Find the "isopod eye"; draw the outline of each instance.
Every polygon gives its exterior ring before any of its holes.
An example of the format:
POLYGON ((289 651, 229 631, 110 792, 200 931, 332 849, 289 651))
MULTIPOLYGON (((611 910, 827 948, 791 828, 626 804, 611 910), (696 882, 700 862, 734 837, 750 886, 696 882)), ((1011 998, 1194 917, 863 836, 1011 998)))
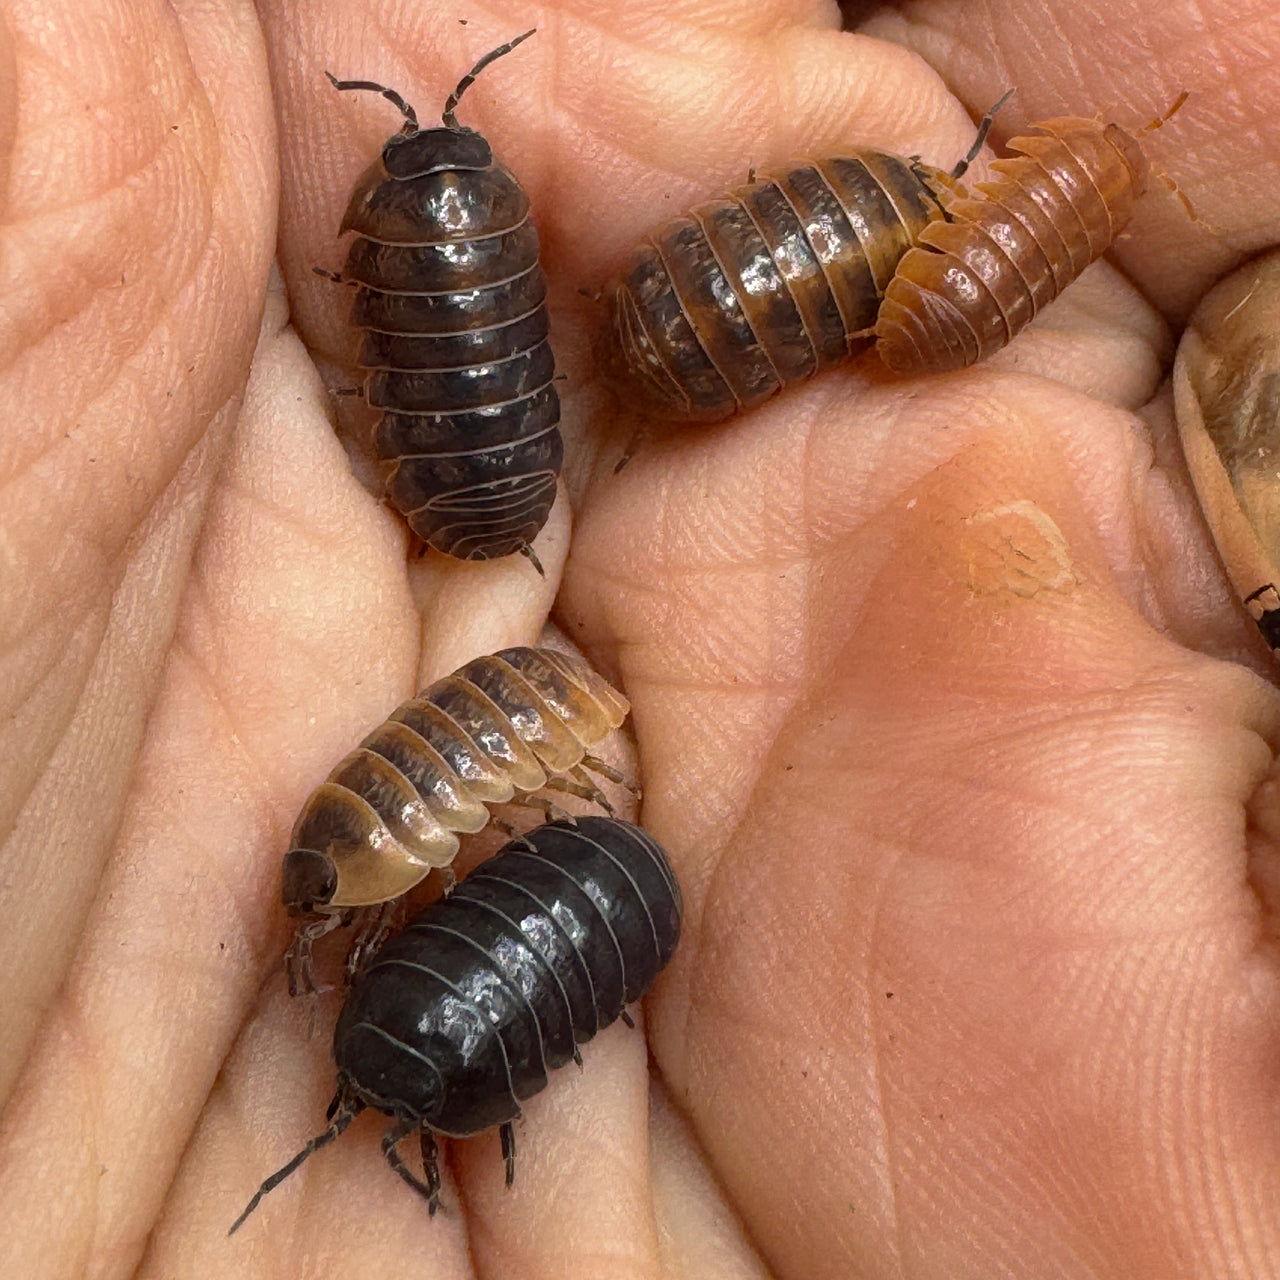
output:
POLYGON ((405 180, 444 170, 485 170, 493 164, 493 155, 488 143, 478 132, 468 129, 437 128, 392 136, 384 145, 382 158, 387 174, 396 179, 405 180))
POLYGON ((328 855, 312 850, 294 848, 286 854, 283 862, 282 901, 287 911, 293 915, 307 914, 328 904, 335 894, 338 880, 336 867, 328 855))

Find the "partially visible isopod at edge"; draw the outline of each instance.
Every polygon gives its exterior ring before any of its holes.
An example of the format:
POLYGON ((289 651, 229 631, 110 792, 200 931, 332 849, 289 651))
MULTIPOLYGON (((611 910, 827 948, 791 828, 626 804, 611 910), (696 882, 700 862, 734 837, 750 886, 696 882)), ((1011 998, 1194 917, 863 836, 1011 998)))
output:
POLYGON ((416 915, 355 980, 335 1029, 333 1054, 337 1067, 337 1090, 328 1110, 329 1126, 261 1186, 230 1230, 236 1232, 265 1196, 315 1152, 340 1136, 359 1112, 370 1106, 392 1117, 381 1146, 391 1168, 437 1212, 440 1188, 436 1133, 460 1139, 499 1126, 508 1188, 515 1175, 514 1120, 520 1117, 520 1103, 546 1087, 549 1071, 581 1058, 577 1048, 618 1019, 630 1022, 625 1007, 647 993, 677 947, 682 921, 681 891, 665 851, 640 827, 612 818, 586 818, 543 825, 513 841, 470 873, 451 894, 416 915), (413 1173, 398 1155, 402 1139, 419 1133, 424 1176, 413 1173))
MULTIPOLYGON (((302 918, 286 959, 291 993, 315 990, 311 969, 311 943, 352 918, 355 910, 394 903, 436 868, 447 870, 459 849, 459 834, 478 833, 491 822, 490 806, 512 802, 533 805, 556 817, 554 803, 534 794, 549 790, 579 797, 612 814, 612 806, 591 775, 623 783, 622 775, 590 750, 625 721, 630 703, 581 657, 550 647, 515 647, 473 660, 401 705, 335 767, 302 807, 283 861, 282 898, 288 913, 302 918)), ((368 918, 356 961, 374 948, 390 923, 381 912, 368 918)))
POLYGON ((754 176, 752 181, 665 224, 639 245, 623 275, 605 290, 611 322, 602 346, 604 362, 612 380, 634 391, 651 410, 673 420, 714 423, 760 404, 781 390, 840 364, 870 345, 881 300, 900 258, 944 212, 944 193, 964 191, 956 182, 980 150, 1000 101, 983 119, 971 150, 949 173, 914 159, 864 148, 754 176))
POLYGON ((1230 581, 1273 654, 1280 657, 1280 251, 1273 251, 1238 269, 1207 294, 1190 319, 1178 349, 1173 373, 1175 414, 1184 452, 1200 504, 1230 581))
MULTIPOLYGON (((942 193, 945 216, 928 224, 898 262, 875 321, 876 349, 886 366, 900 374, 936 373, 966 367, 999 351, 1092 263, 1108 250, 1130 221, 1136 201, 1147 189, 1150 170, 1140 139, 1112 122, 1065 116, 1041 122, 1007 144, 1014 157, 992 162, 995 179, 973 183, 974 193, 942 193)), ((1160 126, 1184 103, 1185 94, 1142 134, 1160 126)))
POLYGON ((356 231, 340 281, 357 285, 350 321, 365 332, 358 364, 367 371, 363 395, 380 417, 374 432, 374 455, 388 470, 386 485, 389 499, 428 546, 461 560, 483 560, 523 553, 542 572, 531 545, 554 505, 563 453, 538 238, 524 190, 479 132, 459 124, 453 111, 478 72, 535 33, 530 31, 484 56, 461 81, 443 109, 442 127, 421 129, 414 111, 397 92, 375 82, 331 80, 337 89, 378 92, 400 110, 406 122, 356 184, 339 232, 356 231))

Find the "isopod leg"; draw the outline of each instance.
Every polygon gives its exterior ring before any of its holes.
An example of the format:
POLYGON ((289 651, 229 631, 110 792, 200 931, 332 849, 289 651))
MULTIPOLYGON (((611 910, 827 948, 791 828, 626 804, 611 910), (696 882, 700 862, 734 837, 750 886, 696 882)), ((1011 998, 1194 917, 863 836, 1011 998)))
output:
POLYGON ((625 1008, 620 1012, 619 1016, 622 1022, 629 1028, 635 1030, 635 1023, 628 1012, 625 1008))
POLYGON ((508 1188, 512 1186, 515 1178, 516 1146, 513 1124, 509 1121, 500 1125, 500 1134, 502 1153, 505 1164, 505 1181, 508 1188))
POLYGON ((348 984, 363 970, 386 939, 403 922, 404 908, 403 899, 394 899, 373 907, 361 909, 357 915, 358 931, 346 961, 345 974, 348 984))
POLYGON ((420 1154, 426 1185, 428 1189, 430 1206, 429 1212, 434 1213, 439 1204, 440 1178, 438 1160, 438 1149, 434 1136, 429 1129, 423 1126, 420 1130, 420 1154))
POLYGON ((315 985, 312 962, 312 948, 315 941, 331 932, 345 921, 339 912, 316 917, 300 925, 291 944, 285 954, 285 965, 290 996, 295 997, 301 994, 318 994, 320 989, 315 985))
POLYGON ((642 446, 648 442, 651 434, 651 428, 645 426, 636 430, 627 443, 621 456, 614 467, 614 474, 618 474, 627 467, 632 459, 642 446))
POLYGON ((605 778, 610 781, 623 786, 634 795, 639 797, 641 793, 640 788, 628 781, 620 771, 614 768, 599 758, 589 753, 584 753, 581 763, 584 768, 605 778))
POLYGON ((558 776, 549 777, 545 785, 546 789, 559 791, 594 803, 611 817, 616 815, 609 801, 589 777, 576 768, 571 771, 570 777, 558 776))
MULTIPOLYGON (((515 797, 507 803, 511 805, 535 809, 542 813, 547 821, 574 821, 572 816, 548 798, 538 795, 524 795, 515 797)), ((551 784, 550 779, 544 785, 550 788, 551 784)))
POLYGON ((390 1166, 401 1179, 428 1201, 429 1213, 434 1216, 439 1206, 440 1182, 436 1146, 433 1135, 425 1128, 421 1129, 421 1144, 425 1182, 417 1177, 404 1163, 397 1149, 402 1140, 420 1126, 414 1121, 401 1118, 384 1133, 381 1144, 384 1156, 390 1166))
POLYGON ((520 548, 520 553, 527 558, 538 573, 540 577, 545 578, 545 571, 531 544, 525 543, 520 548))

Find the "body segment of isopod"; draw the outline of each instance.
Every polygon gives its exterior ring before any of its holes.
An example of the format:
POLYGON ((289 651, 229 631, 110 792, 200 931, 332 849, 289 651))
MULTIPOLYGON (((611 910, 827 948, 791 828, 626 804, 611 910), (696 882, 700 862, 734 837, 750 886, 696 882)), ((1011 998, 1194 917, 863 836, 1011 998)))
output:
POLYGON ((974 184, 975 195, 945 194, 945 217, 923 229, 916 244, 900 260, 876 319, 877 352, 895 373, 914 374, 962 368, 994 354, 1113 244, 1147 185, 1149 168, 1139 140, 1116 124, 1066 116, 1038 123, 1030 134, 1009 141, 1015 157, 993 162, 994 179, 974 184))
POLYGON ((865 149, 751 176, 749 183, 666 224, 636 248, 626 272, 605 291, 611 317, 606 359, 616 380, 633 389, 650 408, 671 419, 713 423, 762 403, 781 390, 841 363, 870 346, 881 301, 900 259, 944 213, 944 197, 964 193, 957 181, 979 152, 1006 94, 982 119, 969 152, 948 173, 911 158, 865 149))
POLYGON ((547 647, 520 647, 477 658, 404 703, 347 755, 311 795, 297 819, 283 864, 282 895, 286 910, 303 920, 288 958, 291 991, 310 988, 310 943, 350 917, 354 910, 396 901, 436 868, 449 868, 459 847, 459 835, 481 831, 491 820, 489 805, 526 801, 545 788, 588 798, 609 812, 609 804, 588 770, 616 779, 618 775, 589 752, 627 717, 628 701, 578 657, 547 647))
POLYGON ((607 817, 546 824, 507 844, 495 857, 479 865, 452 893, 416 915, 355 980, 337 1025, 332 1049, 337 1066, 337 1092, 329 1110, 330 1125, 278 1172, 265 1180, 231 1230, 236 1231, 263 1198, 315 1151, 336 1139, 362 1109, 373 1107, 393 1118, 381 1144, 389 1165, 437 1211, 440 1185, 435 1134, 464 1138, 500 1125, 509 1187, 514 1179, 515 1144, 512 1123, 520 1114, 520 1103, 546 1086, 549 1071, 579 1057, 578 1046, 625 1014, 625 1006, 645 995, 677 947, 683 905, 677 881, 663 849, 639 827, 607 817), (399 1157, 398 1144, 416 1131, 421 1135, 424 1178, 412 1173, 399 1157))
POLYGON ((427 545, 461 560, 491 559, 522 552, 534 560, 531 545, 553 506, 563 453, 538 239, 527 195, 478 132, 459 125, 453 113, 459 98, 481 69, 528 38, 532 30, 487 55, 465 76, 446 105, 440 128, 421 129, 413 110, 397 93, 373 82, 331 80, 336 88, 378 91, 401 110, 406 122, 356 184, 339 232, 356 232, 341 279, 357 286, 350 321, 365 332, 359 358, 367 404, 381 415, 374 432, 374 454, 387 469, 387 496, 427 545))
POLYGON ((611 315, 610 357, 617 377, 638 391, 648 404, 671 419, 711 423, 760 404, 780 390, 839 364, 869 345, 880 301, 900 258, 942 212, 938 193, 953 181, 951 175, 906 158, 865 150, 768 174, 663 226, 637 248, 624 275, 607 291, 611 315))

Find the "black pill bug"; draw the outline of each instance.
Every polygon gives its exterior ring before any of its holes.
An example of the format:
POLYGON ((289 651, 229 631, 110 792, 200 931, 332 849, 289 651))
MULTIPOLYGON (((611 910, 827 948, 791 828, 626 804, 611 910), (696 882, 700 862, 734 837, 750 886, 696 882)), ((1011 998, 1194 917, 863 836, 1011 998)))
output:
POLYGON ((530 30, 487 54, 466 74, 446 103, 440 128, 421 129, 414 111, 397 92, 374 82, 330 80, 337 89, 377 91, 401 111, 406 122, 356 184, 339 232, 356 231, 340 281, 358 286, 350 321, 365 332, 359 359, 367 404, 382 414, 374 432, 374 455, 389 468, 387 495, 425 544, 461 560, 482 560, 522 553, 542 572, 531 545, 553 508, 563 452, 538 240, 526 194, 480 133, 457 124, 457 102, 481 70, 535 33, 530 30))
POLYGON ((281 874, 284 908, 302 920, 286 959, 291 994, 316 990, 311 974, 311 944, 362 910, 367 912, 348 964, 352 972, 390 926, 393 913, 378 908, 395 903, 436 868, 447 873, 459 847, 459 833, 476 833, 491 823, 490 805, 520 802, 553 814, 555 806, 534 794, 545 789, 589 800, 611 815, 610 803, 591 777, 592 772, 621 784, 622 776, 589 751, 625 720, 630 704, 580 656, 547 647, 524 646, 477 657, 402 704, 335 767, 305 803, 294 827, 281 874))
POLYGON ((515 1144, 512 1123, 520 1114, 520 1102, 545 1088, 549 1071, 579 1057, 578 1046, 625 1014, 625 1006, 645 995, 677 947, 682 918, 681 892, 665 852, 643 829, 620 820, 598 817, 548 823, 511 842, 462 881, 450 895, 419 912, 354 981, 336 1027, 333 1046, 338 1081, 327 1128, 262 1184, 231 1229, 234 1234, 265 1196, 316 1151, 339 1137, 359 1112, 370 1106, 392 1117, 381 1143, 393 1170, 437 1210, 440 1184, 434 1134, 467 1138, 499 1125, 508 1187, 514 1179, 515 1144), (407 1169, 398 1152, 400 1142, 417 1130, 421 1138, 423 1179, 407 1169))
POLYGON ((984 117, 969 153, 948 173, 911 158, 865 149, 767 174, 666 224, 638 247, 625 274, 605 291, 612 316, 605 358, 616 377, 666 417, 712 424, 763 402, 782 389, 839 364, 870 345, 882 299, 900 259, 932 224, 946 218, 946 200, 982 145, 1005 95, 984 117))

